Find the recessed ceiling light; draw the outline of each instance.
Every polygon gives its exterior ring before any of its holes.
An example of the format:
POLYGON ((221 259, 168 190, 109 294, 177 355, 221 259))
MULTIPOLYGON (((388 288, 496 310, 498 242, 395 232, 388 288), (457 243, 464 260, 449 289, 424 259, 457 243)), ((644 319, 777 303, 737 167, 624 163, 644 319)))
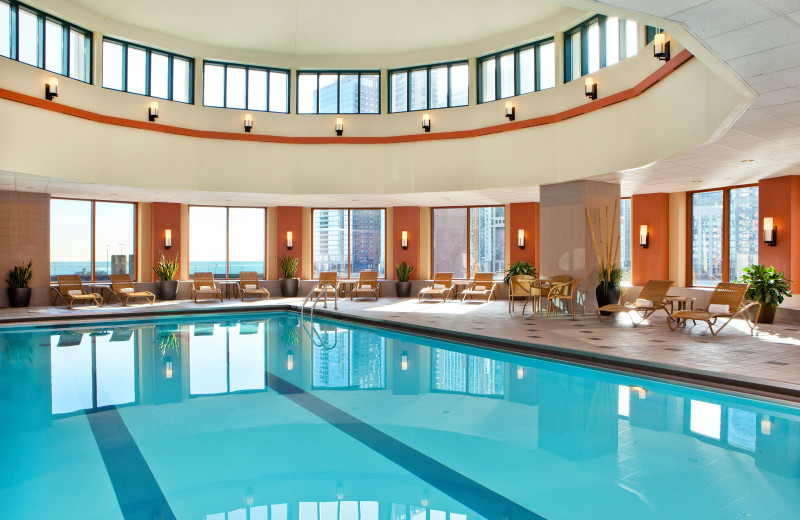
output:
POLYGON ((755 161, 752 159, 747 159, 740 161, 743 163, 750 163, 755 161))
POLYGON ((699 180, 693 180, 690 182, 695 183, 700 183, 703 181, 699 180))

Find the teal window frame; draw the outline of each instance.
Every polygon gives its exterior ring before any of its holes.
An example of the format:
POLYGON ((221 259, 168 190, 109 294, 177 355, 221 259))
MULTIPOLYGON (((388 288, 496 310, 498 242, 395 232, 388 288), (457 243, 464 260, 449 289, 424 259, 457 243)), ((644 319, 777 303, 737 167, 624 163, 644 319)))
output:
POLYGON ((504 50, 477 58, 476 64, 476 68, 478 92, 478 104, 490 102, 522 95, 520 91, 520 53, 533 48, 535 53, 534 64, 535 69, 534 76, 535 87, 533 92, 541 91, 541 66, 540 51, 541 47, 554 42, 554 38, 550 37, 545 39, 508 49, 504 50), (514 53, 514 94, 510 96, 500 96, 501 90, 501 76, 500 57, 511 53, 514 53), (495 59, 495 99, 483 100, 484 86, 481 73, 483 63, 495 59))
MULTIPOLYGON (((411 67, 407 67, 388 70, 387 79, 389 86, 389 91, 388 98, 390 101, 387 109, 389 113, 399 113, 420 111, 437 110, 465 106, 469 106, 469 84, 467 90, 467 104, 453 104, 452 80, 452 68, 455 66, 469 65, 468 60, 456 60, 458 61, 447 62, 411 67), (447 66, 448 72, 448 83, 447 106, 442 107, 430 108, 431 100, 431 70, 447 66), (411 99, 410 76, 412 72, 422 71, 426 71, 426 108, 411 109, 411 99), (405 74, 406 78, 406 110, 401 110, 393 111, 391 107, 392 93, 392 76, 399 74, 405 74)), ((467 74, 469 78, 469 69, 467 74)))
POLYGON ((350 115, 374 115, 381 114, 381 70, 298 70, 296 73, 296 98, 295 113, 299 115, 331 115, 335 114, 350 115), (319 113, 320 98, 319 78, 320 75, 337 75, 337 111, 319 113), (341 113, 341 76, 345 76, 354 75, 358 75, 358 111, 341 113), (361 112, 361 89, 362 75, 378 76, 378 108, 377 112, 361 112), (299 112, 300 98, 299 88, 300 84, 300 76, 316 76, 317 80, 317 90, 316 111, 312 112, 299 112))
POLYGON ((207 105, 203 99, 203 106, 211 108, 221 108, 237 110, 254 110, 262 112, 282 113, 289 114, 290 96, 291 71, 287 69, 256 65, 250 65, 210 60, 204 60, 203 65, 203 81, 205 84, 205 67, 208 65, 224 67, 223 80, 223 106, 207 105), (228 67, 245 70, 245 103, 249 102, 249 74, 250 70, 266 71, 267 90, 266 94, 267 110, 247 108, 230 107, 226 106, 227 100, 227 71, 228 67), (286 111, 274 110, 270 110, 270 72, 279 72, 287 76, 285 97, 286 96, 286 111))
MULTIPOLYGON (((573 60, 572 36, 580 31, 581 37, 581 45, 580 54, 581 64, 580 68, 582 77, 589 74, 589 50, 588 31, 590 26, 597 22, 599 26, 600 36, 600 69, 607 67, 607 36, 606 25, 609 17, 602 15, 596 15, 570 29, 564 33, 564 79, 565 83, 578 79, 578 77, 572 77, 573 60)), ((628 57, 626 44, 627 38, 627 19, 617 18, 619 25, 619 61, 628 57)))
POLYGON ((12 0, 2 0, 9 5, 10 18, 9 37, 9 45, 10 55, 6 58, 45 70, 50 73, 70 78, 86 83, 91 83, 92 73, 92 32, 69 22, 23 3, 12 0), (19 12, 20 8, 33 14, 37 17, 37 64, 33 65, 19 60, 19 12), (61 72, 45 69, 46 30, 45 25, 48 20, 62 26, 61 72), (70 64, 69 37, 71 31, 80 32, 84 37, 84 51, 87 55, 85 68, 83 72, 86 80, 70 76, 70 64))
MULTIPOLYGON (((107 42, 122 46, 122 89, 117 89, 103 86, 104 89, 112 90, 159 99, 163 99, 188 104, 194 104, 194 58, 162 50, 128 42, 110 37, 103 37, 103 43, 107 42), (145 65, 145 93, 130 92, 128 89, 127 66, 128 54, 128 47, 146 52, 145 65), (164 98, 151 95, 151 56, 153 53, 168 57, 168 97, 164 98), (189 74, 188 101, 174 100, 173 83, 174 58, 176 58, 188 62, 189 66, 189 74)), ((100 84, 103 85, 103 78, 99 78, 100 84)))

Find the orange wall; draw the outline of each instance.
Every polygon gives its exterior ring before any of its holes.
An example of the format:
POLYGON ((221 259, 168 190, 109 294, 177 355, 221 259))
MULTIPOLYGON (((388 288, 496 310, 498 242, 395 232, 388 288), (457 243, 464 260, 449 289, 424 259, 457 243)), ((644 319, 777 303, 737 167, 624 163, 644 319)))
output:
MULTIPOLYGON (((301 277, 303 267, 302 264, 302 235, 303 231, 302 226, 302 207, 294 206, 277 206, 277 245, 276 249, 278 263, 286 255, 299 258, 298 270, 296 276, 301 277), (287 231, 292 231, 293 235, 293 248, 291 251, 287 249, 286 238, 287 231)), ((281 277, 280 267, 278 267, 278 277, 281 277)))
POLYGON ((530 262, 539 269, 539 203, 529 202, 531 203, 514 203, 510 204, 509 226, 509 245, 510 249, 509 254, 511 264, 520 261, 526 260, 530 262), (525 248, 521 249, 517 246, 519 229, 523 229, 525 233, 525 248))
POLYGON ((415 206, 397 206, 392 208, 393 214, 393 227, 390 239, 392 242, 393 258, 389 259, 389 265, 387 265, 387 278, 392 279, 396 279, 395 265, 403 261, 407 262, 415 267, 410 278, 413 280, 418 278, 420 262, 420 208, 415 206), (401 246, 402 231, 407 231, 408 235, 408 249, 403 250, 401 246))
POLYGON ((644 285, 649 279, 665 280, 669 279, 669 194, 663 193, 636 195, 631 197, 631 224, 632 285, 644 285), (646 249, 639 245, 639 233, 641 225, 648 225, 649 245, 646 249))
MULTIPOLYGON (((800 280, 800 206, 800 176, 786 176, 784 177, 764 179, 759 182, 759 263, 769 266, 774 266, 778 271, 783 271, 787 277, 793 280, 800 280), (772 217, 774 225, 777 229, 777 246, 769 246, 763 242, 763 221, 764 217, 772 217)), ((797 285, 792 289, 797 291, 797 285)))
MULTIPOLYGON (((167 258, 172 259, 179 253, 179 263, 188 265, 188 251, 182 251, 180 246, 181 242, 181 204, 177 203, 165 203, 155 202, 151 204, 151 233, 152 241, 151 246, 152 266, 155 266, 160 259, 159 250, 163 252, 167 258), (173 247, 167 251, 165 247, 165 229, 171 229, 173 247)), ((155 281, 157 276, 151 271, 151 280, 155 281)))

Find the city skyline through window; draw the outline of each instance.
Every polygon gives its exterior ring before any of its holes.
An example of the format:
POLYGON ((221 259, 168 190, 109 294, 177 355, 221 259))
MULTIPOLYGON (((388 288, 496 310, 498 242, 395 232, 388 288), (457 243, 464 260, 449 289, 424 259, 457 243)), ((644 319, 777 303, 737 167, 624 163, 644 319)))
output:
POLYGON ((378 278, 386 278, 385 258, 386 252, 385 236, 386 230, 385 209, 314 209, 313 213, 312 250, 313 277, 318 278, 320 272, 333 271, 337 272, 339 277, 358 277, 362 270, 378 271, 378 278))

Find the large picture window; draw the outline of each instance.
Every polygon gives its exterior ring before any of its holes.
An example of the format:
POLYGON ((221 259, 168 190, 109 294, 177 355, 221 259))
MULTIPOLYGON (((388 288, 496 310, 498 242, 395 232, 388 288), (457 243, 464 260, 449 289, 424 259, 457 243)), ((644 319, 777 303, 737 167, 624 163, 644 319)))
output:
POLYGON ((204 62, 204 69, 203 99, 204 106, 288 113, 289 85, 289 71, 287 70, 247 65, 211 62, 204 62))
POLYGON ((102 84, 105 88, 180 102, 193 103, 193 59, 188 57, 104 37, 103 44, 103 73, 102 84))
POLYGON ((482 57, 477 60, 479 72, 478 79, 479 102, 483 103, 555 87, 555 44, 551 38, 494 54, 482 57))
POLYGON ((565 61, 565 83, 574 80, 584 75, 592 73, 604 67, 615 64, 622 59, 633 56, 638 53, 638 37, 639 27, 636 22, 613 17, 598 15, 582 23, 566 32, 564 37, 565 49, 564 55, 565 61))
POLYGON ((0 55, 61 75, 85 82, 90 82, 92 36, 90 32, 31 7, 12 1, 0 0, 0 55))
POLYGON ((198 206, 189 206, 189 266, 190 278, 196 272, 212 272, 217 279, 238 279, 240 271, 256 271, 261 279, 265 277, 266 212, 264 208, 238 208, 198 206))
POLYGON ((297 73, 297 114, 380 114, 380 73, 376 71, 328 72, 313 72, 303 71, 297 73))
POLYGON ((718 282, 738 281, 743 273, 743 268, 758 262, 758 186, 743 187, 691 193, 689 206, 691 231, 691 276, 690 285, 699 286, 715 286, 718 282))
POLYGON ((389 71, 390 84, 390 113, 463 106, 468 105, 468 63, 464 61, 410 68, 398 69, 389 71))
POLYGON ((386 229, 384 209, 314 209, 313 214, 313 260, 313 277, 317 278, 320 272, 335 271, 342 277, 358 277, 361 271, 370 270, 377 271, 379 278, 385 278, 385 253, 386 229))
POLYGON ((136 205, 132 203, 124 203, 52 198, 50 205, 50 266, 51 282, 57 282, 57 275, 79 274, 83 282, 110 282, 109 274, 128 274, 135 280, 135 237, 136 205))
POLYGON ((490 207, 454 208, 434 208, 433 213, 433 266, 435 272, 452 272, 455 278, 470 278, 477 272, 493 272, 498 279, 503 277, 505 266, 505 206, 488 206, 490 207))

